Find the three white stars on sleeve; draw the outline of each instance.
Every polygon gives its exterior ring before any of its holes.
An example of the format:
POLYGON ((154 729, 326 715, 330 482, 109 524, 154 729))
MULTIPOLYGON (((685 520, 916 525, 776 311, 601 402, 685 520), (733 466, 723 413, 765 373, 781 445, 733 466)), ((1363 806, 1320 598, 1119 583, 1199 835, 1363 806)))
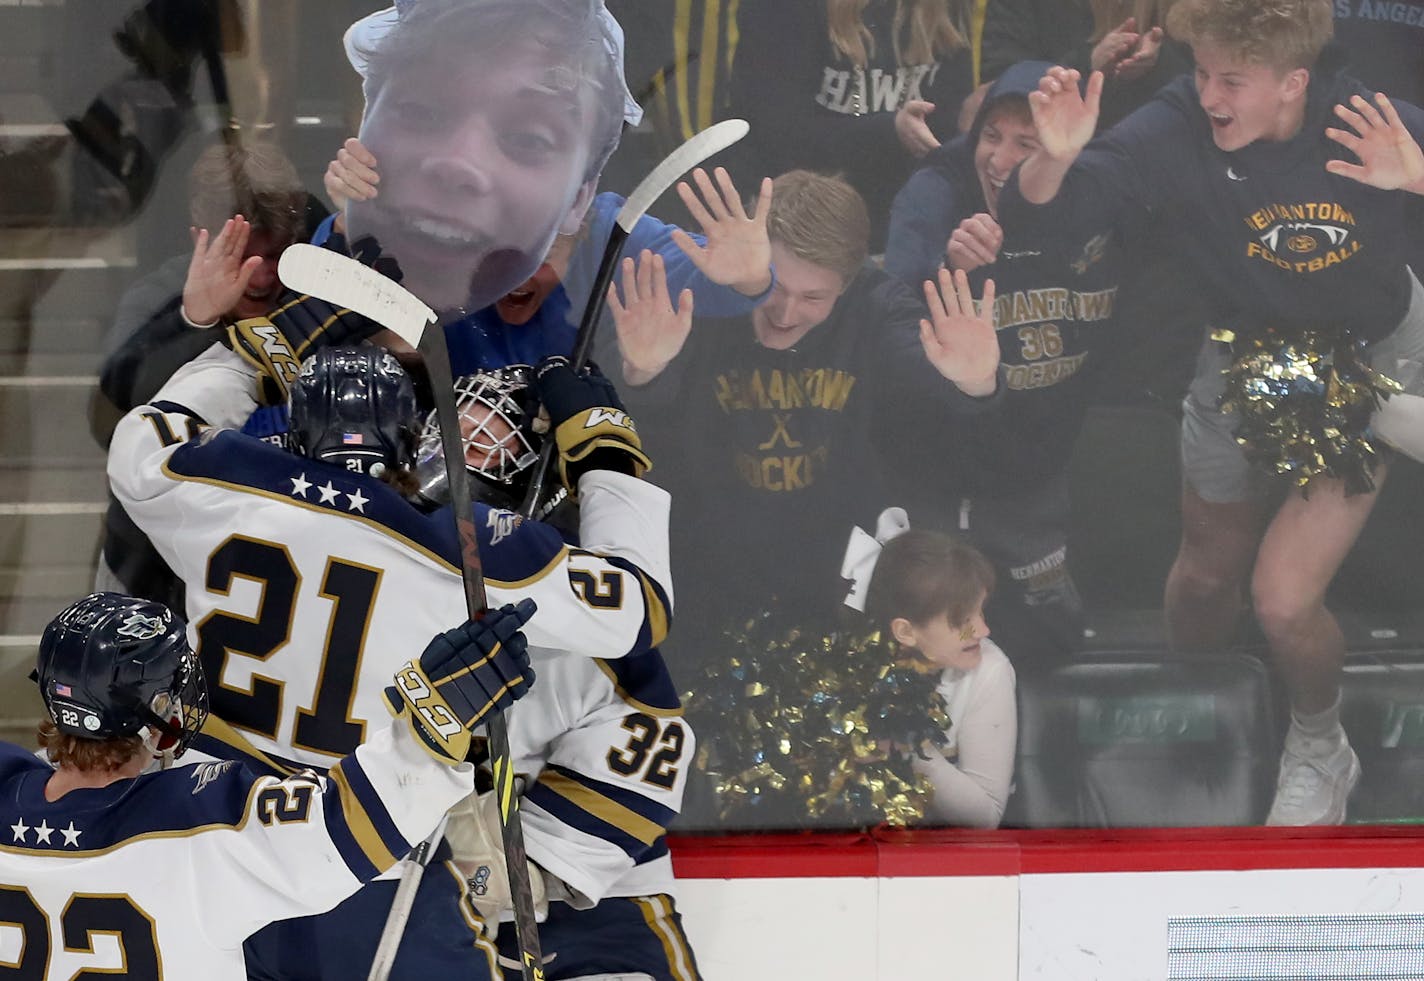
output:
MULTIPOLYGON (((353 492, 343 492, 329 479, 325 484, 316 486, 320 498, 318 503, 339 508, 339 498, 344 495, 348 500, 347 511, 365 514, 365 505, 371 500, 363 495, 359 487, 353 492)), ((308 491, 314 486, 304 472, 290 479, 292 486, 291 495, 308 501, 308 491)))
POLYGON ((13 841, 28 844, 28 831, 35 831, 35 845, 52 844, 52 835, 57 830, 64 838, 64 846, 77 848, 79 838, 83 832, 75 828, 72 819, 67 828, 51 828, 43 818, 38 826, 27 826, 21 816, 16 824, 10 825, 13 836, 13 841))

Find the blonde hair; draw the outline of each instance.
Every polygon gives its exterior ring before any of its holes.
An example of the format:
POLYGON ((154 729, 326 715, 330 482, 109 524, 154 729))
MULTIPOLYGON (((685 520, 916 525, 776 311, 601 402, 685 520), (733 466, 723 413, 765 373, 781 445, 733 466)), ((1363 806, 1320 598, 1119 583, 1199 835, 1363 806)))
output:
POLYGON ((1333 11, 1330 0, 1179 0, 1168 14, 1168 29, 1173 36, 1192 45, 1205 41, 1220 45, 1247 63, 1268 66, 1280 71, 1311 68, 1333 34, 1333 11))
POLYGON ((1094 42, 1100 41, 1130 16, 1135 18, 1137 32, 1144 32, 1154 27, 1165 27, 1168 15, 1177 0, 1090 0, 1094 22, 1093 32, 1089 39, 1094 42))
MULTIPOLYGON (((951 0, 897 0, 892 33, 894 38, 896 62, 901 65, 917 65, 930 63, 941 56, 966 46, 967 42, 951 13, 951 0)), ((865 67, 874 51, 874 38, 863 22, 863 13, 870 0, 826 0, 830 40, 839 53, 857 67, 865 67)), ((794 0, 772 0, 772 2, 794 2, 794 0)))
POLYGON ((837 272, 846 283, 857 274, 868 255, 869 221, 866 205, 857 191, 841 178, 794 169, 776 178, 773 183, 773 198, 768 217, 768 236, 772 241, 781 243, 800 259, 837 272))
POLYGON ((52 720, 46 719, 40 722, 37 731, 37 742, 51 763, 85 772, 100 772, 118 770, 144 751, 144 738, 143 733, 101 740, 83 738, 60 731, 52 720))

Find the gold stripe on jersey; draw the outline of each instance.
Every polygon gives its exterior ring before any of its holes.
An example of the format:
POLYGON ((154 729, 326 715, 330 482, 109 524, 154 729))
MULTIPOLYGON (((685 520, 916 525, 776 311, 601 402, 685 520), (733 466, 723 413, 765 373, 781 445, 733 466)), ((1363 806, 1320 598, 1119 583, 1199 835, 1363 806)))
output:
POLYGON ((643 591, 645 604, 645 614, 650 633, 650 647, 657 647, 665 641, 669 632, 669 612, 648 578, 640 573, 637 577, 643 591))
POLYGON ((107 847, 86 849, 65 847, 42 849, 31 847, 15 847, 0 842, 0 852, 12 855, 41 857, 62 856, 69 858, 98 856, 108 854, 121 848, 142 841, 191 837, 211 831, 242 831, 255 813, 258 795, 274 786, 275 777, 263 777, 254 781, 250 788, 239 821, 215 821, 183 828, 138 833, 118 841, 107 847))
POLYGON ((462 918, 473 935, 472 945, 485 954, 488 964, 490 978, 502 977, 498 965, 498 955, 496 946, 486 937, 485 924, 469 900, 468 883, 453 861, 444 861, 439 864, 456 882, 460 897, 459 908, 462 918))
MULTIPOLYGON (((460 567, 423 545, 396 532, 375 519, 360 514, 337 511, 313 502, 304 501, 287 494, 264 490, 247 485, 214 478, 189 475, 173 471, 166 459, 162 466, 164 475, 174 481, 204 484, 286 503, 316 513, 359 522, 417 552, 443 568, 457 575, 461 572, 460 567)), ((530 576, 517 580, 501 580, 486 576, 485 581, 503 589, 520 589, 541 581, 567 560, 567 547, 562 547, 545 566, 530 576)))
POLYGON ((553 770, 549 769, 540 774, 539 783, 547 789, 563 797, 582 810, 617 828, 646 845, 651 845, 667 832, 665 828, 619 803, 576 781, 553 770))
POLYGON ((394 865, 401 857, 392 853, 386 846, 368 814, 351 787, 345 774, 338 763, 326 773, 336 786, 343 813, 348 829, 368 860, 377 870, 384 871, 394 865))
POLYGON ((689 63, 689 47, 692 0, 676 0, 674 31, 674 43, 676 98, 683 139, 687 139, 697 131, 692 125, 687 78, 689 63))
POLYGON ((705 0, 702 27, 703 46, 699 54, 697 114, 694 133, 710 127, 712 122, 713 102, 719 67, 719 61, 715 47, 715 40, 719 35, 720 0, 705 0), (707 39, 713 39, 714 49, 709 52, 707 39))
POLYGON ((730 78, 735 59, 735 54, 739 41, 739 30, 738 25, 740 0, 730 0, 727 17, 727 32, 725 50, 722 56, 724 70, 726 77, 730 78))
POLYGON ((663 718, 682 718, 684 714, 682 707, 670 708, 653 706, 634 697, 622 686, 614 669, 605 659, 593 658, 593 662, 608 679, 618 697, 631 707, 651 715, 663 718))
POLYGON ((302 771, 278 760, 259 749, 231 725, 216 716, 209 715, 205 720, 201 731, 203 735, 211 737, 245 756, 255 759, 273 771, 289 777, 302 771))
POLYGON ((665 894, 644 897, 630 897, 632 902, 639 908, 649 929, 657 936, 667 958, 669 974, 677 981, 700 981, 694 965, 695 961, 681 930, 672 918, 673 911, 671 901, 665 894))

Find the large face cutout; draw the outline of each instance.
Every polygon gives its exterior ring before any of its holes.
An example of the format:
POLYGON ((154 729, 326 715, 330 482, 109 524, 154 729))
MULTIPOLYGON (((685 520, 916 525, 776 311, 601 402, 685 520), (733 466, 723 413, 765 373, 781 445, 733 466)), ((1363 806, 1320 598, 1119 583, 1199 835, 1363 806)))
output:
POLYGON ((528 36, 494 43, 477 52, 437 43, 427 57, 394 65, 368 106, 360 137, 381 164, 381 193, 374 201, 350 203, 346 220, 352 239, 374 234, 385 253, 395 257, 404 272, 404 285, 440 313, 465 312, 486 307, 534 275, 558 232, 575 232, 595 190, 586 175, 594 153, 596 96, 551 44, 528 36))

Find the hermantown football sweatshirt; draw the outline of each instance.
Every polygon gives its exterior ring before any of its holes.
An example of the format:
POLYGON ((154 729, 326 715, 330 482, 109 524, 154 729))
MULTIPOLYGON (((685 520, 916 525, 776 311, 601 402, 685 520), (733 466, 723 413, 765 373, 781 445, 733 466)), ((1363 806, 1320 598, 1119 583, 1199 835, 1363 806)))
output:
MULTIPOLYGON (((1406 191, 1383 191, 1325 171, 1330 159, 1355 160, 1354 155, 1324 135, 1325 128, 1339 125, 1332 108, 1357 93, 1371 97, 1366 87, 1340 70, 1340 50, 1331 46, 1312 70, 1303 126, 1284 142, 1259 140, 1230 154, 1217 148, 1191 78, 1183 77, 1086 147, 1071 168, 1057 197, 1035 207, 1020 196, 1016 174, 1000 197, 1000 219, 1006 228, 1078 228, 1138 216, 1175 245, 1183 265, 1198 271, 1209 288, 1210 311, 1216 325, 1250 333, 1272 325, 1348 330, 1370 341, 1392 332, 1406 311, 1409 294, 1404 252, 1407 242, 1406 191)), ((1394 103, 1413 137, 1424 142, 1424 111, 1410 103, 1394 103)))

